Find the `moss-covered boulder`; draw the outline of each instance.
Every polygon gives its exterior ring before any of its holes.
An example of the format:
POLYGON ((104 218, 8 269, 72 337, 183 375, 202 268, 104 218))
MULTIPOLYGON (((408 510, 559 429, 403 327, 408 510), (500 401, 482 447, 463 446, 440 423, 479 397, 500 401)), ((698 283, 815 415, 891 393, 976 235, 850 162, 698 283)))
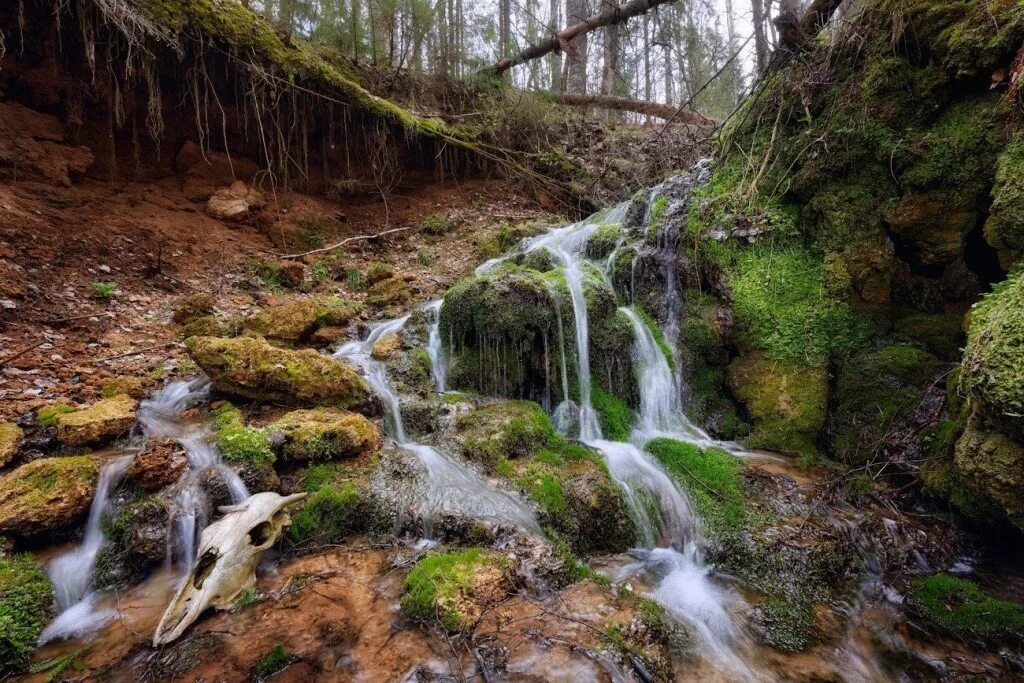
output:
POLYGON ((737 357, 728 367, 728 379, 733 392, 745 407, 753 422, 753 432, 747 439, 748 444, 755 447, 812 455, 817 453, 816 441, 826 421, 828 398, 828 374, 826 368, 801 368, 782 361, 771 361, 759 353, 737 357))
POLYGON ((306 470, 302 479, 302 489, 311 494, 297 512, 293 514, 289 535, 292 541, 304 547, 342 543, 355 534, 366 534, 375 535, 390 532, 392 528, 392 511, 385 509, 368 485, 370 471, 374 465, 363 463, 339 463, 333 462, 313 465, 306 470))
POLYGON ((53 599, 53 586, 32 555, 22 554, 8 557, 0 555, 0 674, 9 674, 20 671, 36 648, 38 639, 49 618, 53 599))
POLYGON ((88 408, 59 415, 56 419, 57 437, 60 442, 70 446, 82 446, 102 444, 128 432, 136 421, 137 401, 127 396, 121 395, 99 401, 88 408))
POLYGON ((182 325, 186 324, 198 318, 210 315, 214 311, 215 299, 212 294, 204 292, 198 292, 181 297, 175 304, 172 315, 173 322, 182 325))
MULTIPOLYGON (((963 513, 976 518, 1004 517, 1019 528, 1024 530, 1024 442, 1002 431, 999 424, 986 417, 982 411, 976 410, 971 414, 964 431, 956 443, 954 461, 956 469, 954 484, 964 484, 975 496, 950 497, 963 513)), ((952 488, 951 493, 959 493, 956 488, 952 488)))
POLYGON ((101 385, 100 394, 103 398, 113 398, 119 396, 128 396, 133 399, 140 401, 146 398, 152 391, 157 381, 149 376, 129 375, 116 377, 105 382, 101 385))
POLYGON ((917 407, 921 402, 930 386, 934 384, 946 367, 928 352, 906 345, 895 345, 859 353, 841 366, 837 379, 832 421, 834 455, 838 460, 855 465, 863 464, 871 459, 901 415, 917 407))
POLYGON ((24 435, 22 429, 13 423, 9 422, 0 422, 0 468, 2 468, 12 461, 20 448, 24 435))
POLYGON ((624 231, 621 224, 613 223, 607 223, 599 226, 587 241, 585 249, 585 254, 589 259, 596 260, 606 259, 618 245, 624 235, 624 231))
POLYGON ((225 393, 257 400, 303 405, 326 405, 373 414, 378 406, 366 382, 348 365, 309 349, 296 351, 274 347, 263 339, 247 337, 231 339, 207 337, 194 337, 186 340, 186 347, 192 359, 210 378, 216 389, 225 393))
POLYGON ((215 405, 212 413, 216 442, 219 450, 224 459, 232 464, 260 469, 273 463, 276 457, 270 443, 270 430, 247 426, 245 416, 240 409, 228 402, 224 402, 219 405, 215 405))
POLYGON ((1003 267, 1008 269, 1019 260, 1024 251, 1024 133, 1018 133, 998 158, 995 183, 991 192, 993 201, 984 229, 985 240, 998 251, 999 260, 1003 267))
POLYGON ((83 456, 39 459, 25 464, 0 478, 0 534, 9 534, 17 536, 34 536, 64 528, 78 521, 88 509, 93 498, 98 470, 96 462, 91 458, 83 456))
POLYGON ((468 459, 481 463, 490 471, 506 479, 528 495, 540 507, 542 524, 559 532, 577 552, 622 552, 634 542, 634 528, 620 489, 611 478, 599 455, 586 447, 569 443, 556 433, 547 415, 539 405, 528 401, 510 401, 487 405, 459 417, 456 423, 456 437, 461 440, 463 453, 468 459))
POLYGON ((503 555, 477 548, 447 553, 433 553, 420 560, 405 579, 401 603, 403 611, 412 618, 426 622, 438 623, 448 631, 457 632, 469 629, 480 617, 484 610, 503 600, 513 588, 509 561, 503 555))
POLYGON ((302 461, 321 461, 342 458, 357 458, 374 454, 381 448, 382 440, 378 428, 362 415, 341 410, 325 408, 292 411, 268 428, 273 432, 280 432, 283 437, 280 451, 286 459, 302 461))
POLYGON ((405 278, 399 275, 395 275, 376 282, 367 290, 366 297, 367 303, 378 308, 405 303, 410 299, 412 294, 411 289, 405 278))
POLYGON ((306 298, 298 298, 273 305, 260 313, 245 320, 243 324, 243 330, 246 334, 262 336, 270 341, 287 344, 296 344, 312 341, 316 332, 321 329, 343 327, 362 312, 362 304, 332 296, 318 296, 306 298))
POLYGON ((97 558, 94 580, 96 586, 108 588, 128 585, 144 577, 149 571, 163 562, 167 554, 169 519, 168 511, 164 502, 156 496, 143 496, 124 504, 104 526, 103 532, 108 542, 101 550, 97 558))

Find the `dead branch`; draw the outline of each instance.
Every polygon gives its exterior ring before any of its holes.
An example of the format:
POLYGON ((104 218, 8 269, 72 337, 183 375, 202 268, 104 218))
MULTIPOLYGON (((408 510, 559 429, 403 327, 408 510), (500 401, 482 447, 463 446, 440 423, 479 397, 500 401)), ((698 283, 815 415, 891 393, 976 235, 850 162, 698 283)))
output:
POLYGON ((17 352, 10 356, 0 360, 0 367, 3 367, 12 361, 24 355, 47 342, 47 339, 43 339, 17 352))
POLYGON ((571 50, 569 43, 579 36, 601 27, 622 23, 631 18, 642 14, 662 4, 675 2, 677 0, 631 0, 625 4, 613 6, 576 24, 570 26, 546 40, 528 47, 513 57, 500 60, 493 66, 494 72, 501 73, 515 66, 543 56, 551 52, 571 50))
POLYGON ((717 126, 718 122, 699 113, 691 110, 677 112, 676 107, 656 102, 608 95, 585 95, 560 93, 554 95, 554 100, 561 104, 572 106, 591 106, 646 115, 668 120, 673 118, 683 123, 701 126, 717 126))
POLYGON ((280 253, 261 250, 282 259, 297 259, 309 255, 331 251, 352 242, 358 241, 378 239, 387 235, 416 229, 418 226, 407 226, 405 227, 389 229, 375 234, 350 237, 331 245, 296 254, 280 254, 280 253))

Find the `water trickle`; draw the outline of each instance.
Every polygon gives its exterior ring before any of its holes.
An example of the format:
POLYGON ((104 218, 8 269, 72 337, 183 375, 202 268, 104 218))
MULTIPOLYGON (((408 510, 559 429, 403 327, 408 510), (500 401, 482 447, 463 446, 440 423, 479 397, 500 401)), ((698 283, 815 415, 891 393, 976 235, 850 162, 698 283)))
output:
POLYGON ((638 421, 634 428, 635 439, 646 440, 659 436, 666 436, 709 443, 711 439, 705 432, 688 420, 682 410, 678 379, 671 369, 662 349, 658 344, 653 333, 637 312, 632 307, 621 308, 632 324, 634 335, 633 359, 640 397, 640 407, 638 421))
POLYGON ((101 526, 110 509, 110 495, 132 461, 131 454, 115 458, 105 463, 100 470, 82 543, 51 561, 46 568, 46 572, 53 584, 56 610, 58 615, 40 636, 40 645, 55 639, 84 635, 101 628, 117 614, 109 610, 95 611, 93 607, 96 595, 90 588, 97 556, 105 541, 101 526))
POLYGON ((371 331, 366 340, 350 342, 344 345, 335 353, 335 357, 343 358, 362 370, 369 384, 385 405, 385 426, 388 433, 402 449, 415 455, 424 466, 428 474, 424 494, 424 536, 431 538, 430 518, 445 510, 456 510, 473 518, 506 522, 539 534, 540 527, 533 512, 512 494, 496 488, 474 469, 468 465, 448 458, 431 446, 414 442, 407 438, 398 397, 390 383, 384 364, 371 357, 374 344, 383 337, 400 329, 409 317, 406 316, 379 324, 371 331))
POLYGON ((430 302, 425 307, 429 321, 427 350, 431 363, 431 369, 436 388, 439 393, 444 393, 446 389, 447 359, 440 335, 440 310, 443 303, 443 299, 430 302))
POLYGON ((172 541, 168 546, 168 564, 176 562, 183 568, 191 567, 199 534, 209 521, 211 504, 203 483, 202 473, 209 468, 215 469, 226 484, 233 503, 238 503, 249 497, 249 492, 237 473, 223 463, 220 452, 213 443, 213 435, 209 424, 182 418, 188 408, 208 400, 210 382, 203 378, 189 381, 181 380, 172 382, 140 403, 139 422, 143 434, 148 438, 168 438, 179 442, 186 452, 187 468, 175 486, 177 490, 172 511, 172 541))

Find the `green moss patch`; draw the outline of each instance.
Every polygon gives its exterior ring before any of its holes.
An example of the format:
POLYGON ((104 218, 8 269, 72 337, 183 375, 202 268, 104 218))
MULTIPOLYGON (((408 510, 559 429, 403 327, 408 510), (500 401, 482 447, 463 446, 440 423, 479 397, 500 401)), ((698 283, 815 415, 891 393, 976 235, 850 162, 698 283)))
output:
POLYGON ((48 578, 30 554, 24 554, 0 558, 0 672, 15 672, 22 668, 36 648, 38 639, 47 621, 53 598, 53 588, 48 578))
POLYGON ((667 438, 658 438, 648 442, 644 448, 654 456, 682 483, 697 506, 703 519, 713 533, 734 533, 743 526, 748 514, 742 479, 742 464, 729 453, 713 448, 702 448, 694 444, 667 438))
POLYGON ((401 607, 409 617, 424 621, 437 621, 447 630, 454 632, 465 630, 472 626, 482 613, 483 608, 503 598, 511 586, 508 574, 508 561, 504 556, 478 548, 448 553, 432 553, 419 561, 404 581, 401 607))
POLYGON ((1024 270, 1019 270, 1001 283, 971 310, 967 345, 962 365, 961 388, 999 414, 1013 416, 1024 415, 1024 364, 1020 360, 1024 355, 1024 270))
POLYGON ((635 412, 622 400, 594 386, 591 395, 592 405, 598 416, 601 428, 605 438, 614 441, 624 441, 628 440, 635 417, 635 412))
POLYGON ((944 574, 937 574, 928 577, 916 579, 912 582, 911 597, 914 605, 933 623, 960 636, 985 640, 998 639, 1009 639, 1020 641, 1024 636, 1024 605, 1001 600, 988 595, 973 581, 944 574))
POLYGON ((258 466, 272 463, 277 459, 270 446, 268 430, 246 427, 244 416, 240 410, 230 403, 225 403, 213 410, 213 421, 216 434, 217 445, 223 457, 230 462, 258 466))

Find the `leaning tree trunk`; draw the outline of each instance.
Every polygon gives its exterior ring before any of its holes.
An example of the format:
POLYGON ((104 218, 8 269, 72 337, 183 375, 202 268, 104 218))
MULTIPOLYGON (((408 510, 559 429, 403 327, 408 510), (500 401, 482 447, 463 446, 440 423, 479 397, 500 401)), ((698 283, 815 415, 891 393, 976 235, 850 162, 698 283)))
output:
POLYGON ((679 110, 675 107, 667 104, 623 97, 598 95, 585 95, 564 93, 554 95, 554 101, 564 105, 577 106, 592 106, 620 111, 631 112, 664 119, 671 119, 687 124, 706 126, 713 126, 718 123, 714 120, 694 111, 679 110))
MULTIPOLYGON (((567 51, 568 68, 566 86, 566 92, 584 94, 587 88, 588 31, 582 31, 567 39, 567 51)), ((585 0, 567 0, 566 18, 570 25, 575 25, 585 21, 586 11, 585 0)))
MULTIPOLYGON (((555 52, 562 51, 570 54, 574 45, 571 41, 597 28, 624 22, 631 18, 645 13, 653 8, 677 0, 630 0, 621 6, 614 6, 583 20, 581 12, 579 20, 567 15, 568 27, 546 40, 525 49, 513 57, 500 60, 492 67, 499 73, 530 60, 555 52)), ((567 0, 567 7, 578 3, 582 9, 582 0, 567 0)))

